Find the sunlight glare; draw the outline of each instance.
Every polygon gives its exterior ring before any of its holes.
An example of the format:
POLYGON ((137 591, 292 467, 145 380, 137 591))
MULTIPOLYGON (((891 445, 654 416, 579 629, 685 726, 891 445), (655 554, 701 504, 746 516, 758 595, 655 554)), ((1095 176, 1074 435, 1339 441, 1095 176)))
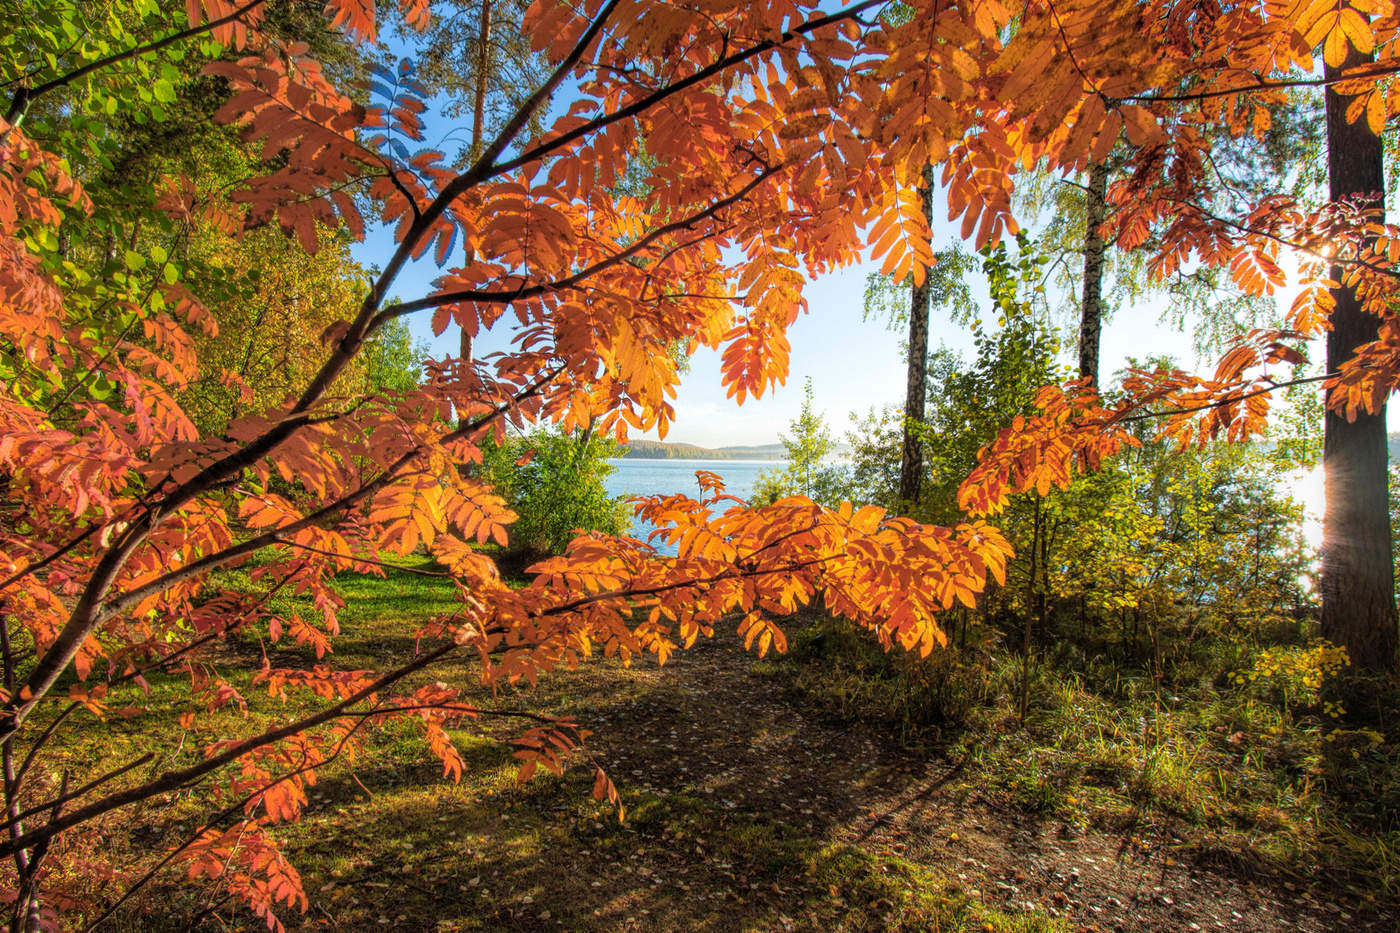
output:
POLYGON ((1324 489, 1324 477, 1322 465, 1318 464, 1310 469, 1295 471, 1289 474, 1287 491, 1304 509, 1302 528, 1304 538, 1309 547, 1315 549, 1320 548, 1322 539, 1322 519, 1325 500, 1324 489))

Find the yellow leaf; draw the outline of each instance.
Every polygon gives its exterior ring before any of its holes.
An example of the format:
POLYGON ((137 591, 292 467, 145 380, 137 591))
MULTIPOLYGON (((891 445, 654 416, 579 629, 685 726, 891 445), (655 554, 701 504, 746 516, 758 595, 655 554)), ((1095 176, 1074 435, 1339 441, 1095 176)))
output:
POLYGON ((1366 20, 1355 9, 1345 8, 1339 15, 1338 29, 1350 40, 1352 46, 1362 55, 1370 55, 1374 49, 1374 36, 1366 20))
POLYGON ((1327 34, 1324 44, 1323 54, 1326 64, 1333 67, 1340 67, 1345 60, 1349 46, 1345 36, 1340 29, 1335 29, 1327 34))

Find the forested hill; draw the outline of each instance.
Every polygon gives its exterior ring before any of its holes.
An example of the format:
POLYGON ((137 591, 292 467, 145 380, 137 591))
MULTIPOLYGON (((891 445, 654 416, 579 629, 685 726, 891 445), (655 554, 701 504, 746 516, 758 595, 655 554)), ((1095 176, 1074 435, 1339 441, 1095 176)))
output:
POLYGON ((751 446, 730 446, 714 449, 690 444, 662 442, 639 439, 635 439, 622 451, 621 456, 631 458, 661 459, 728 460, 781 460, 785 455, 785 448, 779 443, 751 446))

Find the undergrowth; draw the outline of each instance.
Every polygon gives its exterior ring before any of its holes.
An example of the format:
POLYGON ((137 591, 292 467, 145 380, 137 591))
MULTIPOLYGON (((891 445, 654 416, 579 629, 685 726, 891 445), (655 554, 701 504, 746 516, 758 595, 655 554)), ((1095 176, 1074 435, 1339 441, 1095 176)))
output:
POLYGON ((1303 880, 1326 870, 1367 898, 1400 896, 1400 727, 1378 712, 1397 708, 1393 687, 1352 680, 1348 694, 1371 700, 1339 702, 1334 687, 1346 664, 1343 651, 1303 638, 1265 648, 1240 639, 1201 640, 1166 668, 1112 647, 1091 652, 1069 640, 1041 651, 1030 667, 1030 707, 1023 724, 1016 710, 1022 659, 1000 647, 997 633, 974 628, 963 644, 921 659, 906 652, 888 652, 835 619, 816 618, 794 635, 791 655, 765 668, 835 717, 877 723, 896 732, 908 744, 933 746, 965 764, 980 786, 1026 814, 1165 840, 1178 857, 1303 880))

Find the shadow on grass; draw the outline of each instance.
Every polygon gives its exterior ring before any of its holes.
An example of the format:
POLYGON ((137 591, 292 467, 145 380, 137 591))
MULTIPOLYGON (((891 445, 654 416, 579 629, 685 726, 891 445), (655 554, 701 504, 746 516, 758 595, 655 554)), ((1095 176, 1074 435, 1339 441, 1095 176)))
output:
MULTIPOLYGON (((627 813, 624 823, 588 796, 592 776, 583 768, 517 786, 508 749, 478 737, 458 742, 469 768, 460 786, 442 781, 439 768, 407 734, 390 736, 366 766, 332 769, 315 788, 306 818, 286 832, 288 852, 313 903, 309 913, 281 912, 289 930, 699 931, 876 930, 1055 929, 1044 916, 1006 917, 974 903, 932 870, 871 846, 843 842, 861 811, 862 781, 875 774, 899 788, 915 781, 913 768, 889 745, 824 730, 815 732, 770 690, 743 692, 745 674, 722 673, 713 652, 734 650, 729 644, 709 644, 663 668, 602 665, 557 677, 534 697, 552 712, 576 713, 599 732, 594 749, 622 791, 627 813), (697 694, 696 676, 729 678, 697 694)), ((213 916, 197 917, 209 895, 197 902, 168 882, 143 900, 146 916, 130 915, 120 929, 258 929, 257 921, 230 904, 213 916), (152 917, 151 900, 163 899, 163 918, 152 917)))

